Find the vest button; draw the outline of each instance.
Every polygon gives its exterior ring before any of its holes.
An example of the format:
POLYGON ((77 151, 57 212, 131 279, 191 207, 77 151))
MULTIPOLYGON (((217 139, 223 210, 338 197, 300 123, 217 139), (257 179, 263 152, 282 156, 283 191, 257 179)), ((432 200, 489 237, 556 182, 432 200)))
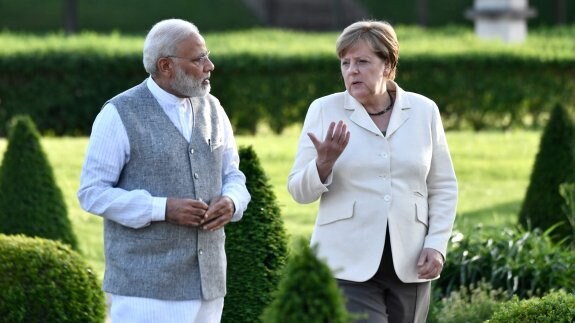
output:
POLYGON ((192 147, 189 152, 191 153, 189 154, 193 154, 194 153, 194 149, 192 147))
POLYGON ((194 175, 193 175, 195 179, 198 179, 199 177, 198 173, 194 173, 194 175))
POLYGON ((203 251, 201 248, 199 251, 199 255, 203 255, 203 251))

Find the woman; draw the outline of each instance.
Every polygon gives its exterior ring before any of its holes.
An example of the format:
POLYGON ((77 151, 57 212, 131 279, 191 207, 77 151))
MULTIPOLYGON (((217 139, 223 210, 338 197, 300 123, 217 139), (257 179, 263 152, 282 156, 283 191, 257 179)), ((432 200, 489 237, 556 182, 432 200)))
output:
POLYGON ((298 203, 310 203, 320 199, 319 209, 311 243, 318 246, 318 256, 328 262, 346 298, 348 311, 362 314, 361 322, 425 322, 428 312, 430 296, 430 281, 440 276, 455 217, 457 198, 457 183, 437 105, 431 100, 419 94, 404 91, 394 81, 399 55, 399 46, 394 29, 387 22, 361 21, 348 26, 337 39, 336 46, 346 91, 319 98, 312 103, 306 116, 295 161, 288 180, 288 191, 298 203))

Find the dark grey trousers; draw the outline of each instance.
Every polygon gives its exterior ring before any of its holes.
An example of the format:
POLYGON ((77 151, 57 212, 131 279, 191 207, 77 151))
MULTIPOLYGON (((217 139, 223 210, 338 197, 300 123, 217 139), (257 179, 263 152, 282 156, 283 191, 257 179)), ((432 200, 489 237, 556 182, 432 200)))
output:
POLYGON ((403 283, 397 276, 394 269, 389 238, 389 233, 387 233, 385 247, 379 269, 371 279, 365 282, 355 282, 343 280, 337 280, 339 286, 342 290, 346 299, 346 306, 348 311, 357 318, 354 322, 361 323, 404 323, 425 322, 429 309, 431 282, 417 283, 403 283))

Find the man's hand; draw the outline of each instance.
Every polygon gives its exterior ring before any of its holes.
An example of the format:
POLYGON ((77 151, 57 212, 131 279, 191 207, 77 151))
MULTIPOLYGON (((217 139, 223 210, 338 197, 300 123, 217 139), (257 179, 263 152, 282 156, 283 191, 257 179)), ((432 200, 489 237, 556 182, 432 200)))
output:
POLYGON ((208 206, 206 203, 200 200, 175 198, 167 198, 165 221, 179 225, 191 227, 198 227, 206 221, 208 206))
POLYGON ((205 215, 205 221, 203 222, 202 229, 206 230, 213 231, 217 230, 223 227, 230 222, 235 211, 235 207, 233 201, 228 197, 224 196, 220 196, 211 200, 210 204, 207 211, 205 215))
POLYGON ((420 279, 431 279, 437 277, 442 272, 444 262, 442 254, 438 251, 434 249, 430 248, 424 248, 421 253, 417 264, 418 268, 418 275, 420 279))

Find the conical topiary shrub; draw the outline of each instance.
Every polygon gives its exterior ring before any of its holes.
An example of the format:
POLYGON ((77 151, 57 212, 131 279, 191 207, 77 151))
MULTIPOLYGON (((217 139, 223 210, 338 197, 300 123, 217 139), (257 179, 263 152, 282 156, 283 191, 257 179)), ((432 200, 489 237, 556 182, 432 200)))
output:
POLYGON ((263 310, 272 300, 272 294, 276 289, 287 258, 287 237, 275 195, 256 154, 251 147, 243 147, 239 149, 240 163, 240 168, 246 177, 246 185, 251 195, 251 201, 241 221, 228 224, 226 228, 226 250, 228 262, 227 279, 227 293, 221 322, 240 322, 245 323, 258 322, 263 310))
POLYGON ((20 323, 37 322, 103 323, 106 311, 104 294, 101 289, 101 285, 96 275, 87 265, 81 255, 59 242, 42 238, 33 238, 22 235, 0 235, 0 322, 20 323))
POLYGON ((12 119, 8 140, 8 146, 5 152, 0 169, 0 233, 11 234, 24 234, 28 236, 35 236, 62 241, 77 250, 77 241, 68 218, 66 205, 61 191, 57 185, 50 165, 40 143, 40 137, 32 120, 27 116, 18 116, 12 119))
POLYGON ((542 134, 538 153, 536 158, 528 187, 519 216, 519 223, 527 228, 538 228, 545 230, 556 224, 561 223, 550 235, 555 239, 561 239, 570 235, 571 230, 563 210, 564 200, 560 194, 559 189, 560 184, 575 181, 575 122, 573 118, 573 112, 558 104, 552 111, 548 122, 542 134))
POLYGON ((261 320, 266 323, 283 323, 287 322, 308 323, 328 322, 333 323, 346 323, 351 321, 350 315, 345 308, 344 298, 327 264, 317 258, 314 248, 310 248, 304 239, 299 239, 298 244, 298 250, 289 258, 284 275, 281 281, 277 292, 271 305, 267 307, 261 320))

